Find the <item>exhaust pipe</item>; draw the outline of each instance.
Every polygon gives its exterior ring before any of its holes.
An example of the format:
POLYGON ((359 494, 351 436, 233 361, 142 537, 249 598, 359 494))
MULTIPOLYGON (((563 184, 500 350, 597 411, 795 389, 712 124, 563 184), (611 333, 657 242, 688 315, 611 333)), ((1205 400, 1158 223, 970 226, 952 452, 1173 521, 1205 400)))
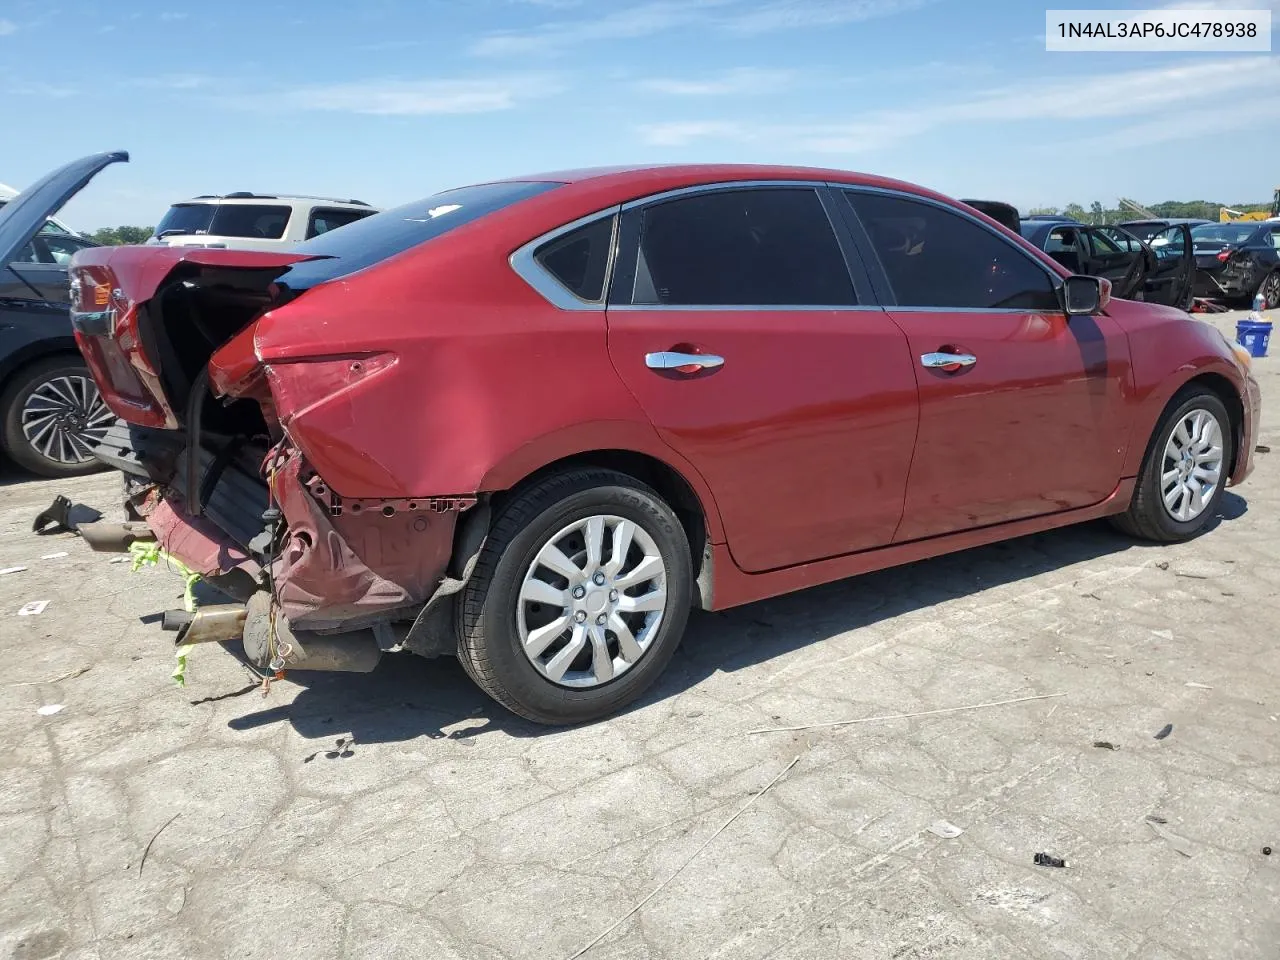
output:
POLYGON ((181 609, 166 611, 162 618, 162 629, 169 631, 176 631, 175 646, 201 643, 230 641, 242 637, 246 617, 246 607, 241 604, 221 604, 202 607, 193 613, 181 609))
POLYGON ((145 523, 139 522, 98 522, 80 524, 76 529, 94 552, 127 553, 132 543, 154 541, 156 536, 145 523))
POLYGON ((245 608, 242 638, 245 652, 251 662, 264 669, 271 669, 272 661, 277 658, 284 662, 278 669, 308 671, 368 673, 377 666, 383 653, 372 628, 331 635, 293 629, 278 608, 273 609, 269 593, 261 591, 252 595, 245 608))

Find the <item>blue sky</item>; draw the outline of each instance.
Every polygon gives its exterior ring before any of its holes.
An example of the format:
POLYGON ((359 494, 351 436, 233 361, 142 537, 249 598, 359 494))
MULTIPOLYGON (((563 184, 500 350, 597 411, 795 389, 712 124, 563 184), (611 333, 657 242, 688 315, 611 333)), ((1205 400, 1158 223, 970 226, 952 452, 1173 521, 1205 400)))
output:
MULTIPOLYGON (((5 105, 0 180, 20 188, 68 158, 123 147, 134 161, 105 171, 63 214, 77 228, 154 222, 173 200, 230 190, 285 191, 355 197, 385 207, 463 183, 548 169, 613 163, 701 161, 776 162, 841 167, 901 177, 951 193, 1030 205, 1201 198, 1232 202, 1267 199, 1280 180, 1280 56, 1273 54, 1046 53, 1043 4, 1014 0, 426 0, 174 3, 0 0, 0 91, 5 105)), ((1280 0, 1200 0, 1185 7, 1276 7, 1280 0)))

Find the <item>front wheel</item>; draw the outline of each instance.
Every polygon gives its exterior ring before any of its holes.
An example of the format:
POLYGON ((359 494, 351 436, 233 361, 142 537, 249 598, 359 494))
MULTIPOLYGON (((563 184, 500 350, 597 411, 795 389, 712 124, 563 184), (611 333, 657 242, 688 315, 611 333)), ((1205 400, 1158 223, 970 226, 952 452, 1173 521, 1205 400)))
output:
POLYGON ((1204 387, 1190 386, 1176 395, 1158 426, 1143 463, 1129 511, 1112 519, 1115 526, 1132 535, 1159 542, 1179 542, 1199 535, 1213 515, 1222 496, 1233 454, 1233 434, 1227 410, 1219 396, 1204 387))
POLYGON ((611 471, 591 469, 556 475, 517 495, 504 509, 493 527, 467 587, 461 592, 459 658, 469 674, 485 692, 513 712, 539 723, 561 725, 590 721, 614 713, 640 696, 663 671, 681 640, 691 603, 692 565, 689 543, 679 520, 656 492, 633 478, 611 471))

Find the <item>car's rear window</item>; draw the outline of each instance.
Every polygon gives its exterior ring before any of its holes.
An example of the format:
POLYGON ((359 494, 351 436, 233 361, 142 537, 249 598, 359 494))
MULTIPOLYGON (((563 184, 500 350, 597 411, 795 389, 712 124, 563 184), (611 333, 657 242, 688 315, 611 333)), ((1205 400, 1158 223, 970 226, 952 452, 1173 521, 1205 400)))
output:
POLYGON ((155 228, 155 236, 160 237, 166 235, 207 233, 214 209, 213 204, 178 204, 171 206, 155 228))
POLYGON ((283 237, 291 214, 291 207, 287 205, 228 203, 223 204, 205 203, 173 205, 155 229, 155 236, 196 234, 242 238, 275 240, 283 237))
POLYGON ((294 265, 278 282, 295 290, 304 289, 319 283, 358 271, 504 208, 562 185, 558 182, 509 181, 470 186, 445 191, 360 220, 297 245, 294 251, 330 259, 308 261, 294 265))
POLYGON ((1195 226, 1192 230, 1193 239, 1199 241, 1209 241, 1229 243, 1245 243, 1258 228, 1258 223, 1237 224, 1223 223, 1221 224, 1204 224, 1195 226))

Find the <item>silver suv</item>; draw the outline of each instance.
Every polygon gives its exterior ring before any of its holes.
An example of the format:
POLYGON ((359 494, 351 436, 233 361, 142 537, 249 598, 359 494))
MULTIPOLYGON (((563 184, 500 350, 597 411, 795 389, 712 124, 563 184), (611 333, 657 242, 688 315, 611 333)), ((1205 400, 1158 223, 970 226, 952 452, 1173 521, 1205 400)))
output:
POLYGON ((266 250, 286 248, 378 212, 376 208, 360 201, 302 196, 267 195, 238 192, 220 196, 204 195, 173 205, 158 224, 148 244, 266 250))

